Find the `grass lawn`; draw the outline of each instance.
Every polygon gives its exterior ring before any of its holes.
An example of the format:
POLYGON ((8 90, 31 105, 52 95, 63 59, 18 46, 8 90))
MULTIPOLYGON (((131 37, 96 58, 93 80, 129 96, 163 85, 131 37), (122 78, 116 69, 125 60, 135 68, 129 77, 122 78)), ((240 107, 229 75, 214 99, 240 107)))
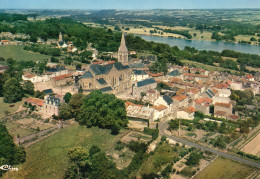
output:
MULTIPOLYGON (((31 52, 23 50, 23 46, 16 46, 8 45, 6 46, 0 46, 0 57, 4 57, 5 59, 10 58, 12 58, 18 61, 30 61, 28 60, 36 61, 40 60, 49 59, 50 57, 51 56, 41 54, 39 53, 31 52)), ((2 62, 1 62, 1 63, 5 64, 2 62)))
POLYGON ((104 151, 109 150, 114 147, 115 143, 119 140, 119 135, 115 136, 111 134, 110 130, 106 130, 97 128, 86 128, 75 123, 72 125, 62 129, 57 133, 50 137, 33 145, 26 149, 26 162, 19 166, 19 174, 13 172, 9 172, 8 175, 5 175, 4 178, 47 178, 45 179, 53 178, 57 179, 62 178, 66 169, 69 165, 67 155, 67 149, 77 146, 82 146, 87 148, 91 148, 91 146, 96 145, 100 147, 104 151))
POLYGON ((220 158, 218 158, 199 173, 199 174, 195 176, 195 179, 240 179, 244 179, 252 173, 255 169, 249 166, 235 162, 231 160, 224 158, 218 157, 220 158))
POLYGON ((16 103, 4 103, 3 101, 3 97, 0 97, 0 117, 3 117, 5 115, 4 112, 5 111, 10 111, 8 112, 13 113, 18 110, 19 106, 24 102, 20 101, 16 103), (9 106, 12 104, 14 104, 14 106, 12 107, 9 106))
POLYGON ((192 65, 196 67, 196 68, 200 68, 205 69, 211 71, 230 71, 234 73, 236 71, 234 70, 226 69, 221 67, 215 66, 213 66, 197 62, 188 60, 181 60, 184 64, 188 65, 192 65))

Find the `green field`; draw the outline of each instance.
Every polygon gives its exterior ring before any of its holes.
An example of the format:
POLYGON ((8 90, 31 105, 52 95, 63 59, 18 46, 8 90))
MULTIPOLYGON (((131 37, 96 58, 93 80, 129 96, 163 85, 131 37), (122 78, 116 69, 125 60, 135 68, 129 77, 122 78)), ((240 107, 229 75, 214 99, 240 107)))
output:
POLYGON ((114 147, 114 145, 119 139, 120 135, 115 136, 111 134, 110 130, 106 130, 97 128, 86 128, 75 123, 72 125, 62 129, 57 133, 52 136, 29 147, 26 151, 27 154, 25 163, 19 166, 19 173, 11 172, 4 176, 4 178, 44 178, 48 179, 53 178, 57 179, 59 178, 63 178, 64 173, 69 164, 68 163, 68 159, 66 155, 68 149, 72 147, 79 146, 85 147, 89 149, 91 146, 96 145, 100 147, 103 151, 107 151, 114 147))
POLYGON ((24 102, 21 101, 13 104, 15 105, 12 107, 9 106, 12 104, 8 103, 4 103, 3 101, 3 97, 0 97, 0 117, 3 117, 5 115, 5 111, 10 111, 8 112, 13 113, 18 110, 19 106, 24 102))
MULTIPOLYGON (((4 57, 5 59, 10 58, 12 58, 18 61, 30 61, 28 60, 36 61, 45 59, 49 59, 50 57, 51 56, 41 54, 39 53, 31 52, 23 50, 23 46, 17 46, 7 45, 5 46, 0 46, 0 57, 4 57)), ((0 64, 5 64, 2 62, 0 62, 0 64)))
POLYGON ((253 168, 228 159, 219 157, 213 162, 204 169, 196 176, 195 175, 195 179, 244 179, 256 170, 256 169, 253 168))

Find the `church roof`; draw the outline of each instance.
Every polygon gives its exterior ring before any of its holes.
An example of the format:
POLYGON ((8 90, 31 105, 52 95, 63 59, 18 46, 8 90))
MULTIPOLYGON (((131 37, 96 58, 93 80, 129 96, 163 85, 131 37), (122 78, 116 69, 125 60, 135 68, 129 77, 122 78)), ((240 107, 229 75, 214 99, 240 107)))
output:
POLYGON ((126 65, 125 66, 120 63, 113 63, 115 64, 100 65, 94 64, 90 65, 90 68, 95 75, 108 74, 111 70, 113 67, 114 66, 118 71, 122 70, 127 69, 130 67, 126 65))
POLYGON ((102 78, 100 78, 96 80, 101 84, 102 85, 104 85, 108 83, 102 78))
POLYGON ((147 79, 137 82, 137 87, 140 87, 155 83, 157 82, 152 78, 149 79, 147 79))
POLYGON ((83 75, 82 78, 93 78, 93 76, 91 72, 90 71, 86 71, 83 75))
POLYGON ((124 53, 128 53, 128 50, 126 46, 124 35, 124 33, 122 33, 121 43, 119 48, 118 52, 124 53))
POLYGON ((108 87, 102 88, 100 90, 101 92, 105 92, 112 91, 112 89, 109 85, 108 87))

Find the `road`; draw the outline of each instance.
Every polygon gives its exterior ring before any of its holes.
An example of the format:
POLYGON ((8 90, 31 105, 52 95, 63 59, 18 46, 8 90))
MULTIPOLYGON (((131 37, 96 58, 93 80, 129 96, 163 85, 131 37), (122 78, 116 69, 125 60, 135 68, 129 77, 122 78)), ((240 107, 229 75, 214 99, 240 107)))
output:
POLYGON ((160 123, 159 128, 160 134, 164 135, 170 139, 171 139, 177 142, 182 143, 186 145, 200 149, 205 151, 209 151, 220 156, 231 159, 232 160, 240 162, 254 167, 260 168, 260 163, 254 162, 250 160, 246 160, 246 159, 231 155, 224 152, 219 151, 202 145, 195 143, 189 141, 172 135, 167 134, 166 131, 166 130, 168 126, 168 121, 165 121, 160 123))

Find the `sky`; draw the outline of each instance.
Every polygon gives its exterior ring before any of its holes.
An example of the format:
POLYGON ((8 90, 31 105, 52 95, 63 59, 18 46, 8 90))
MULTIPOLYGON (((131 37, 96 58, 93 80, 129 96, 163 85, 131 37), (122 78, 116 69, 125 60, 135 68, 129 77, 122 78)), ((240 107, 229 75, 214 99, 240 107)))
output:
POLYGON ((260 0, 0 0, 0 9, 183 9, 181 8, 188 9, 199 9, 232 8, 260 8, 260 0))

